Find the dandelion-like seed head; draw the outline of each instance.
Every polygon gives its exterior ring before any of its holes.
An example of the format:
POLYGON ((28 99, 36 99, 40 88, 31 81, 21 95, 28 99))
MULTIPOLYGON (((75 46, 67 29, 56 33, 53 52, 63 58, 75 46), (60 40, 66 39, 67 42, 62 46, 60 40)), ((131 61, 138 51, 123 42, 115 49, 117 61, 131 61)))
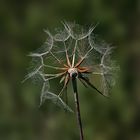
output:
POLYGON ((25 77, 25 80, 32 78, 40 77, 42 82, 42 86, 40 104, 41 104, 47 99, 51 100, 56 104, 71 112, 73 111, 70 108, 61 98, 62 95, 72 77, 79 79, 85 86, 89 86, 95 89, 99 93, 107 97, 109 92, 110 87, 114 84, 113 72, 118 69, 112 61, 110 56, 112 52, 113 47, 110 47, 106 42, 97 40, 93 32, 94 32, 95 26, 86 29, 79 25, 65 22, 62 22, 63 28, 57 29, 54 33, 50 33, 48 30, 45 30, 47 37, 45 42, 40 49, 36 51, 31 53, 30 55, 34 61, 31 72, 25 77), (93 75, 99 75, 100 87, 99 89, 94 86, 91 81, 95 79, 90 80, 93 75), (52 81, 55 81, 55 84, 51 84, 52 81), (57 83, 59 85, 54 87, 57 83), (54 89, 58 89, 55 92, 54 89), (62 87, 60 88, 55 88, 57 87, 62 87), (58 80, 57 82, 54 80, 58 80))

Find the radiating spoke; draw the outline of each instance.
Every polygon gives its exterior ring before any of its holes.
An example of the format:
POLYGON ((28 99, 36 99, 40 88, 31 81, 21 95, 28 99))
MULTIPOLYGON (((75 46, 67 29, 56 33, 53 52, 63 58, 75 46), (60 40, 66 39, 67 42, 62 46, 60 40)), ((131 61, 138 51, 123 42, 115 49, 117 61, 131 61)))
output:
POLYGON ((44 77, 48 77, 49 78, 45 78, 45 81, 51 80, 59 77, 65 74, 67 72, 61 72, 63 73, 53 74, 39 74, 44 77))
POLYGON ((62 61, 60 60, 50 51, 51 55, 57 60, 59 64, 62 64, 62 61))
POLYGON ((78 67, 78 72, 83 73, 91 73, 90 68, 88 67, 78 67))
POLYGON ((67 87, 66 85, 65 92, 65 101, 68 106, 68 98, 67 91, 67 87))
POLYGON ((42 67, 43 66, 39 66, 36 70, 26 75, 24 80, 21 82, 23 83, 27 80, 33 76, 37 73, 39 72, 39 71, 42 67))
POLYGON ((50 68, 58 70, 67 70, 67 68, 55 67, 56 66, 45 65, 44 63, 44 66, 50 68))
POLYGON ((76 39, 74 48, 73 52, 72 65, 72 67, 74 67, 75 57, 76 53, 77 43, 78 41, 76 39))
POLYGON ((80 66, 83 61, 84 61, 87 56, 93 49, 92 47, 91 49, 89 49, 85 55, 80 59, 74 67, 76 67, 80 66))
POLYGON ((103 73, 101 72, 92 72, 92 74, 97 75, 103 75, 103 73))
POLYGON ((69 81, 69 77, 68 73, 65 77, 64 85, 58 96, 61 96, 62 94, 62 93, 67 86, 69 81))
POLYGON ((71 65, 68 54, 66 47, 65 41, 64 43, 63 41, 64 44, 66 56, 67 64, 70 68, 71 66, 71 65))

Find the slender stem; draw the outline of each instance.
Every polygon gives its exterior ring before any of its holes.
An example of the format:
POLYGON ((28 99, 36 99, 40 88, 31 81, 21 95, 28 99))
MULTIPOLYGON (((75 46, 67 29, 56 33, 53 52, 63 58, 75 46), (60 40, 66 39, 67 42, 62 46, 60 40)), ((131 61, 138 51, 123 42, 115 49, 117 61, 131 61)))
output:
POLYGON ((82 124, 80 112, 79 98, 78 96, 77 85, 76 77, 72 77, 72 82, 74 94, 75 106, 76 113, 78 126, 79 128, 80 136, 80 140, 84 140, 84 138, 82 124))

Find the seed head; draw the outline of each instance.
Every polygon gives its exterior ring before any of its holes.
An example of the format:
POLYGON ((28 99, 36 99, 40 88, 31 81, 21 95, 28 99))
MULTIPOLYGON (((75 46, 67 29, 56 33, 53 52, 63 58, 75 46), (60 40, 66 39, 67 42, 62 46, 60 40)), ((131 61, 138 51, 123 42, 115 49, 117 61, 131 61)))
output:
POLYGON ((54 34, 50 33, 47 29, 45 31, 47 38, 45 42, 40 49, 30 54, 32 58, 32 67, 31 71, 25 78, 25 80, 30 79, 28 78, 36 79, 36 81, 40 80, 39 83, 42 83, 41 97, 40 104, 42 104, 46 99, 50 100, 61 107, 72 112, 72 110, 67 105, 60 97, 63 95, 64 91, 68 85, 69 82, 72 77, 79 79, 85 86, 89 86, 95 89, 99 93, 105 96, 108 96, 109 90, 111 86, 114 82, 113 73, 118 69, 115 65, 110 56, 113 48, 103 41, 99 41, 93 33, 96 26, 91 27, 87 29, 77 24, 62 22, 63 27, 56 30, 54 34), (100 78, 99 77, 100 86, 98 90, 92 83, 92 82, 97 74, 100 78), (52 80, 56 84, 50 84, 52 80), (59 83, 54 80, 59 79, 59 83), (57 92, 53 90, 58 88, 57 92), (61 90, 59 90, 61 86, 61 90))

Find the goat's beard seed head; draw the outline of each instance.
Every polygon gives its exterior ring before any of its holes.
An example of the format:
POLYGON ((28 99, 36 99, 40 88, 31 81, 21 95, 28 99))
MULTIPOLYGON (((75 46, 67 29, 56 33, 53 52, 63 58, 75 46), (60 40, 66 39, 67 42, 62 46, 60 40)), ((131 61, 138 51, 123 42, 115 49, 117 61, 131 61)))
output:
MULTIPOLYGON (((91 82, 95 78, 97 78, 97 86, 102 92, 103 96, 108 96, 110 88, 115 84, 114 74, 119 70, 119 67, 115 65, 114 61, 111 60, 111 55, 113 47, 109 45, 104 41, 100 40, 93 32, 96 26, 93 26, 88 29, 86 29, 79 25, 74 23, 62 22, 63 26, 62 28, 59 28, 52 33, 45 29, 46 36, 46 40, 44 44, 37 51, 33 52, 28 56, 32 56, 31 68, 29 72, 23 81, 23 82, 30 78, 38 84, 42 84, 40 106, 44 103, 46 99, 53 100, 51 101, 66 110, 73 112, 70 108, 60 97, 60 96, 69 83, 70 79, 75 78, 79 79, 86 87, 89 85, 89 79, 91 82), (61 88, 55 88, 60 85, 63 86, 61 90, 59 90, 61 88), (88 84, 86 85, 84 82, 84 81, 88 84), (59 91, 55 90, 53 89, 58 89, 59 91), (60 82, 57 81, 60 80, 60 82)), ((96 81, 95 86, 96 88, 96 81)))
POLYGON ((77 77, 78 73, 77 68, 70 68, 69 67, 68 72, 70 75, 70 77, 77 77))

